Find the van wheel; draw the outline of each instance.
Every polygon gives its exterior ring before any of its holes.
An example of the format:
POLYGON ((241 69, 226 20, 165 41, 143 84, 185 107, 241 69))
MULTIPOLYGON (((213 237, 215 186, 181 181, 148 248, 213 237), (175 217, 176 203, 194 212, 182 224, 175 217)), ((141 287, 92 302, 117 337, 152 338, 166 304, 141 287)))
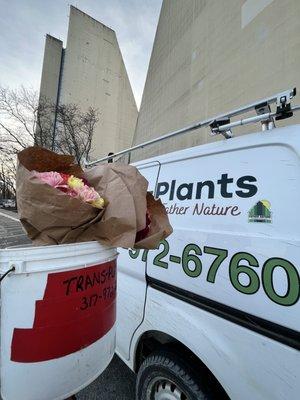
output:
POLYGON ((154 353, 145 359, 138 372, 136 387, 136 400, 211 400, 214 398, 209 395, 208 388, 205 388, 205 384, 201 381, 201 377, 196 375, 186 360, 172 352, 166 351, 160 351, 154 353))

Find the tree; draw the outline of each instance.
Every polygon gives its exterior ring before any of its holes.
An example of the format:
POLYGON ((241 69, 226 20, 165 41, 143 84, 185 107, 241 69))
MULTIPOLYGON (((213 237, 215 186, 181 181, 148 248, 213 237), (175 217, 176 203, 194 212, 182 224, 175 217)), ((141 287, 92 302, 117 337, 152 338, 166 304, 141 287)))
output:
POLYGON ((51 103, 48 99, 44 98, 39 99, 36 91, 22 87, 16 90, 12 90, 0 86, 0 146, 10 153, 15 153, 20 150, 34 144, 65 154, 71 154, 75 156, 76 161, 80 163, 84 157, 88 157, 91 150, 91 143, 95 127, 98 121, 98 114, 96 110, 90 107, 86 112, 82 112, 77 104, 58 105, 51 103))
POLYGON ((17 90, 9 90, 8 88, 0 87, 0 145, 2 149, 2 153, 6 153, 13 154, 35 142, 35 133, 37 117, 37 110, 38 106, 36 93, 31 90, 27 90, 22 87, 17 90))
POLYGON ((67 105, 61 105, 56 108, 56 130, 53 140, 54 149, 64 154, 72 154, 78 163, 82 162, 84 158, 88 159, 91 149, 92 139, 95 126, 98 121, 97 115, 94 109, 90 108, 84 113, 82 113, 77 105, 73 104, 69 104, 67 105))
POLYGON ((86 112, 81 111, 78 105, 74 104, 58 105, 51 103, 47 98, 39 98, 38 94, 35 90, 26 88, 22 86, 16 90, 12 90, 6 87, 0 86, 0 156, 1 170, 0 181, 8 182, 7 173, 11 177, 15 168, 15 157, 16 153, 25 148, 32 145, 38 145, 55 151, 62 154, 69 154, 73 155, 78 163, 82 163, 84 158, 88 158, 91 151, 92 139, 95 127, 98 121, 98 112, 94 109, 90 107, 86 112))
POLYGON ((1 158, 0 169, 0 193, 2 198, 15 198, 16 192, 15 187, 16 165, 16 161, 14 156, 5 155, 4 157, 3 154, 1 158))

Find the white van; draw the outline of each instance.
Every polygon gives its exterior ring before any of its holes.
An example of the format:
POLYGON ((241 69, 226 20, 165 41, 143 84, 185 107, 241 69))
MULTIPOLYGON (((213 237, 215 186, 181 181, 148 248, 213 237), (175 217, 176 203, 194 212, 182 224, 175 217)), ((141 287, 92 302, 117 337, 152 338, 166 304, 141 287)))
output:
POLYGON ((137 400, 188 400, 217 399, 248 400, 298 400, 300 396, 300 277, 300 209, 300 124, 252 134, 191 148, 152 158, 135 164, 149 182, 150 188, 166 206, 174 231, 172 235, 162 242, 157 250, 121 250, 118 262, 117 353, 130 368, 137 373, 137 400))

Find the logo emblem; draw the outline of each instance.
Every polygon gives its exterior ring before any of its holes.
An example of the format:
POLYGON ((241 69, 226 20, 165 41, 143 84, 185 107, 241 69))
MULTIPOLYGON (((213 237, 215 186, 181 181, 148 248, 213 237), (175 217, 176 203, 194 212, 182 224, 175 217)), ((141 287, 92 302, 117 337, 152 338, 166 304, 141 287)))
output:
POLYGON ((260 200, 249 210, 248 215, 248 222, 256 222, 271 223, 272 221, 271 203, 267 200, 260 200))

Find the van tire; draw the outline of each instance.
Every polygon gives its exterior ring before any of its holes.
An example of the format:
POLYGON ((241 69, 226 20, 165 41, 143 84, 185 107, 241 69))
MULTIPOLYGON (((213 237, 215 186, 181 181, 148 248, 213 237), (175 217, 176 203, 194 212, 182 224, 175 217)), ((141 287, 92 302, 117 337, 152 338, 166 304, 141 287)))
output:
POLYGON ((151 394, 160 388, 163 390, 163 382, 171 382, 171 390, 175 390, 174 386, 183 394, 182 398, 189 400, 214 400, 209 393, 209 391, 206 387, 205 382, 201 382, 201 376, 196 374, 185 359, 170 351, 156 351, 146 358, 143 363, 142 363, 138 372, 136 386, 136 400, 151 400, 155 398, 151 394))

